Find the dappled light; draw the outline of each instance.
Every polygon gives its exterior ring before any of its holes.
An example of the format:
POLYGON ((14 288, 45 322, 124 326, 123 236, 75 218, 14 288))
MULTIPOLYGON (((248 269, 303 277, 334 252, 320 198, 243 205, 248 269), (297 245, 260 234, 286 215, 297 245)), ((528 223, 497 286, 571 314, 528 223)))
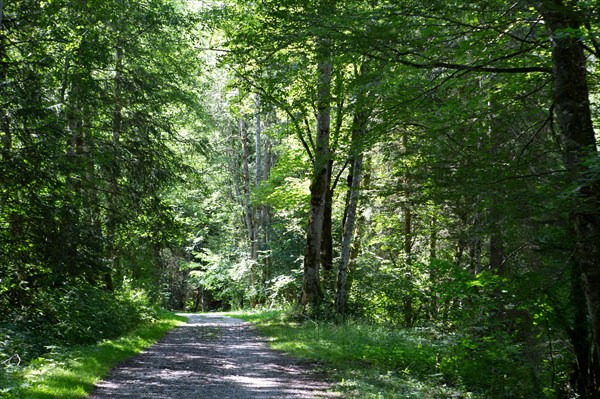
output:
POLYGON ((68 399, 85 395, 118 363, 110 378, 98 383, 94 396, 116 398, 304 398, 330 395, 328 389, 353 398, 600 399, 600 0, 432 0, 0 0, 0 399, 68 399), (259 339, 249 325, 226 317, 233 311, 266 335, 259 339), (302 362, 270 351, 265 344, 296 355, 302 362), (176 329, 183 316, 190 322, 176 329))
POLYGON ((114 370, 106 380, 98 383, 90 399, 121 398, 209 398, 270 399, 315 398, 332 398, 337 396, 328 392, 330 386, 310 370, 310 365, 270 350, 262 338, 257 335, 246 322, 221 316, 188 314, 189 322, 173 331, 143 354, 124 363, 114 370))

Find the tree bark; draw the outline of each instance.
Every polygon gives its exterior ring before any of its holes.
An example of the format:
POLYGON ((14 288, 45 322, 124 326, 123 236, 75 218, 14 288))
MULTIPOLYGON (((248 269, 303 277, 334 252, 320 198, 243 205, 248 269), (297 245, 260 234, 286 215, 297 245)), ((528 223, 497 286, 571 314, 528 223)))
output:
MULTIPOLYGON (((3 134, 2 141, 2 146, 4 151, 2 153, 3 158, 8 157, 8 153, 12 147, 12 136, 9 115, 6 109, 2 109, 0 125, 3 134)), ((6 37, 3 31, 2 33, 3 27, 2 22, 4 6, 4 1, 0 0, 0 81, 5 82, 7 73, 6 71, 5 58, 7 54, 6 45, 6 37)), ((4 88, 0 88, 0 94, 4 97, 4 88)))
POLYGON ((321 263, 324 271, 329 275, 333 268, 333 194, 334 190, 331 186, 331 179, 333 163, 330 159, 328 167, 327 182, 327 189, 325 203, 323 226, 323 230, 321 254, 321 263))
POLYGON ((240 139, 242 146, 242 174, 243 184, 242 188, 243 192, 243 200, 245 221, 250 249, 249 254, 249 259, 253 261, 255 252, 254 247, 255 238, 254 231, 253 210, 250 201, 250 180, 249 157, 250 150, 249 149, 247 125, 243 119, 240 119, 239 124, 240 139))
MULTIPOLYGON (((340 259, 338 267, 334 308, 336 313, 343 317, 346 311, 349 293, 348 272, 350 260, 358 255, 359 237, 355 243, 355 252, 351 251, 357 218, 358 204, 360 200, 360 188, 362 183, 364 139, 366 135, 371 110, 367 106, 367 92, 365 88, 361 88, 357 96, 356 107, 353 119, 351 139, 352 165, 348 178, 349 185, 346 206, 344 213, 342 241, 340 252, 340 259)), ((369 72, 368 63, 364 62, 360 67, 359 77, 363 78, 369 72)))
MULTIPOLYGON (((263 205, 262 210, 262 240, 263 248, 268 250, 270 246, 271 216, 271 208, 267 205, 263 205)), ((267 181, 270 175, 270 171, 273 163, 271 147, 269 137, 266 135, 263 141, 264 147, 264 151, 262 173, 262 181, 267 181)), ((263 280, 265 288, 266 288, 270 279, 271 269, 270 260, 270 256, 267 252, 263 257, 263 280)))
POLYGON ((3 137, 3 155, 8 159, 8 154, 12 147, 12 137, 10 123, 10 119, 5 113, 2 117, 2 130, 4 134, 3 137))
MULTIPOLYGON (((324 216, 328 183, 330 152, 329 146, 330 130, 331 91, 332 69, 332 44, 330 39, 318 36, 316 49, 317 63, 317 127, 314 154, 313 167, 310 189, 310 207, 304 255, 304 269, 301 300, 302 308, 310 307, 313 313, 317 313, 322 297, 319 273, 321 258, 321 248, 324 216)), ((320 3, 320 10, 325 15, 331 15, 334 11, 335 1, 325 0, 320 3)))
MULTIPOLYGON (((571 181, 577 183, 577 190, 573 195, 573 204, 570 217, 575 237, 575 245, 574 260, 581 279, 592 335, 592 347, 600 349, 600 182, 591 178, 591 172, 587 160, 598 155, 597 145, 592 121, 587 80, 586 60, 582 41, 568 32, 575 31, 583 26, 582 16, 573 8, 572 3, 565 4, 562 0, 547 0, 534 3, 544 19, 552 37, 553 86, 556 118, 562 141, 564 158, 571 181)), ((598 397, 599 385, 597 380, 593 389, 595 396, 588 397, 598 397)), ((599 351, 596 351, 596 367, 600 364, 599 351)), ((591 374, 599 375, 598 370, 589 370, 591 374)))
POLYGON ((348 269, 351 253, 351 247, 357 216, 357 211, 359 199, 359 189, 361 181, 363 158, 363 154, 359 152, 354 159, 352 169, 352 181, 349 189, 350 193, 347 210, 347 214, 343 229, 342 243, 340 253, 340 257, 336 285, 335 308, 335 312, 339 315, 343 316, 346 310, 348 295, 348 288, 347 279, 348 269))
MULTIPOLYGON (((363 158, 361 186, 359 201, 363 206, 367 206, 369 201, 369 195, 367 194, 371 187, 372 171, 372 165, 370 156, 367 154, 363 154, 363 158)), ((354 243, 351 249, 350 259, 353 260, 358 258, 361 249, 363 236, 366 224, 366 219, 365 215, 359 212, 357 216, 357 222, 355 228, 355 232, 354 243)), ((349 291, 352 279, 348 279, 348 289, 349 291)))
POLYGON ((490 268, 492 272, 498 275, 502 276, 506 274, 505 260, 504 249, 504 242, 498 233, 492 233, 489 238, 490 264, 490 268))
POLYGON ((438 233, 437 220, 436 216, 433 216, 430 223, 429 242, 429 262, 432 263, 437 257, 437 247, 438 233))
POLYGON ((573 351, 576 359, 571 376, 570 381, 573 386, 582 398, 591 399, 597 399, 599 395, 597 388, 600 380, 600 368, 598 365, 598 358, 595 353, 598 349, 593 348, 593 344, 588 338, 590 334, 588 315, 581 277, 581 272, 576 265, 573 265, 571 276, 571 300, 573 304, 575 315, 574 313, 573 324, 568 330, 570 340, 573 347, 573 351))

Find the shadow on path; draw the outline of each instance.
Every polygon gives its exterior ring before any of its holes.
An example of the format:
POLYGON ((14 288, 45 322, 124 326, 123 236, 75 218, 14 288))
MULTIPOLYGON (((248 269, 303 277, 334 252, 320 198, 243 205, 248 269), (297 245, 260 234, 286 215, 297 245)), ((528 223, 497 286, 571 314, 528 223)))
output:
POLYGON ((328 385, 308 368, 306 364, 269 349, 264 341, 253 332, 250 325, 239 320, 215 315, 181 314, 188 317, 188 324, 175 329, 145 352, 125 362, 113 370, 105 380, 98 383, 89 399, 120 398, 153 399, 203 399, 272 399, 327 398, 340 397, 328 392, 328 385))

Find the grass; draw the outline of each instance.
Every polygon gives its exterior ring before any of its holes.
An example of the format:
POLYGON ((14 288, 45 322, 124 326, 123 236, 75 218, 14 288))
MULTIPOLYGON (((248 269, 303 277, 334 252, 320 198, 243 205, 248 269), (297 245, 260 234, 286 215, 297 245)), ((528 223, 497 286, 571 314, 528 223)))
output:
POLYGON ((425 330, 403 330, 397 331, 355 322, 349 322, 337 325, 332 323, 314 322, 296 323, 285 318, 285 313, 280 311, 259 311, 261 312, 233 313, 231 315, 254 323, 262 335, 269 337, 272 348, 285 352, 293 356, 318 362, 321 368, 328 373, 335 382, 336 390, 343 392, 345 398, 385 399, 390 398, 476 398, 477 396, 456 385, 452 386, 448 384, 440 367, 440 352, 444 337, 434 336, 434 332, 425 330))
POLYGON ((186 319, 164 311, 156 322, 144 325, 127 335, 117 339, 102 341, 98 344, 67 348, 56 348, 43 357, 35 359, 26 367, 18 371, 15 380, 19 384, 2 397, 36 399, 66 399, 85 398, 93 389, 96 382, 100 380, 117 364, 149 347, 169 331, 186 319))
MULTIPOLYGON (((523 385, 531 385, 525 375, 517 373, 519 366, 517 362, 509 362, 494 373, 490 369, 503 364, 495 358, 506 358, 508 351, 502 343, 479 343, 447 333, 441 334, 433 329, 394 330, 352 321, 341 324, 311 321, 299 323, 289 319, 284 311, 272 310, 226 314, 254 323, 261 334, 269 338, 272 347, 296 357, 314 361, 333 381, 335 390, 342 392, 344 398, 379 399, 403 398, 428 399, 454 398, 459 399, 534 397, 542 396, 522 394, 526 389, 513 393, 506 391, 511 387, 518 387, 518 380, 523 385), (489 388, 500 387, 495 392, 489 388)), ((112 367, 148 347, 183 320, 171 314, 163 314, 157 322, 142 327, 131 334, 118 339, 102 341, 98 344, 65 349, 56 348, 42 358, 36 359, 9 378, 11 390, 0 388, 0 398, 54 399, 85 398, 93 388, 95 383, 104 377, 112 367)))

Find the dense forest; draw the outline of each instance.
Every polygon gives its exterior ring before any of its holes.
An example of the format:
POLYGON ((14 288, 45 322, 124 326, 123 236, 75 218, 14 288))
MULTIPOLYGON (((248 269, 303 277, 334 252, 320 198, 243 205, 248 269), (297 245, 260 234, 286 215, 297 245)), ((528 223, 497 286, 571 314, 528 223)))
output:
POLYGON ((503 0, 424 2, 409 0, 263 0, 259 1, 113 0, 0 0, 0 393, 7 374, 54 346, 80 344, 120 335, 154 316, 157 308, 197 311, 285 307, 295 319, 334 323, 359 322, 436 336, 453 350, 437 361, 442 378, 487 398, 600 398, 600 159, 598 144, 600 117, 600 2, 596 0, 503 0))

